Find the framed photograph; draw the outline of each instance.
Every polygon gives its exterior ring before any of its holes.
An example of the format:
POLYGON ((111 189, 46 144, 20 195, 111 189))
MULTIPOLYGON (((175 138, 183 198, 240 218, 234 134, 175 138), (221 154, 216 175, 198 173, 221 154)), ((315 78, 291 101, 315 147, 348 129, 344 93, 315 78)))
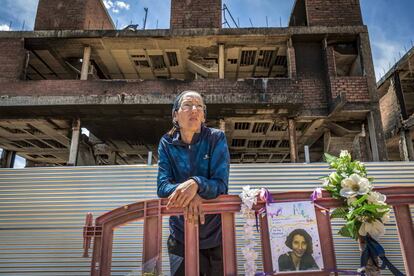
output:
POLYGON ((272 260, 274 272, 278 273, 283 272, 301 272, 318 271, 323 270, 323 261, 314 205, 309 201, 302 201, 298 202, 272 203, 267 205, 267 210, 266 210, 268 221, 272 260))

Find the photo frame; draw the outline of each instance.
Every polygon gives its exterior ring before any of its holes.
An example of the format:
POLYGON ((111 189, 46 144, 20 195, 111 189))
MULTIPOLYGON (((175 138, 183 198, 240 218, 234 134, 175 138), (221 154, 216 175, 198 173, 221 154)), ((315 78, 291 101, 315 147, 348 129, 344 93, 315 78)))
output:
POLYGON ((319 271, 323 270, 323 259, 316 217, 315 208, 312 202, 308 201, 269 203, 266 208, 266 212, 268 221, 271 253, 272 259, 273 269, 275 273, 292 272, 300 272, 319 271))

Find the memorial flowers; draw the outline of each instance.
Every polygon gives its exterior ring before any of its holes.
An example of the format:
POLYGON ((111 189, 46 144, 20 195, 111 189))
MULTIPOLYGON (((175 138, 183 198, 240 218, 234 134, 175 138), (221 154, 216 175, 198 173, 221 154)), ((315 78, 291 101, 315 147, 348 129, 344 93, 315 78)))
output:
POLYGON ((390 207, 385 203, 386 196, 378 192, 373 191, 372 178, 368 177, 364 164, 357 160, 353 161, 349 151, 342 151, 338 157, 325 153, 325 159, 329 164, 331 169, 336 169, 329 176, 323 177, 323 188, 331 193, 332 197, 344 200, 344 207, 336 208, 331 214, 331 218, 341 218, 346 221, 345 225, 339 230, 339 234, 346 237, 351 237, 355 239, 368 235, 376 240, 384 234, 384 224, 389 220, 390 207))

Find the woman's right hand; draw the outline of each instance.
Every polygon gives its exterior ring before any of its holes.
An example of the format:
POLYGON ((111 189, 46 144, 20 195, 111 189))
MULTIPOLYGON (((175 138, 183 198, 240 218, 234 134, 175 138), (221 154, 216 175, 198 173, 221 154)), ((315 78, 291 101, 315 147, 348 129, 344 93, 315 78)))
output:
POLYGON ((167 208, 174 207, 180 207, 184 208, 187 207, 190 202, 194 197, 197 193, 198 187, 198 185, 196 181, 192 179, 190 179, 186 181, 177 186, 176 190, 169 196, 169 200, 167 204, 167 208))

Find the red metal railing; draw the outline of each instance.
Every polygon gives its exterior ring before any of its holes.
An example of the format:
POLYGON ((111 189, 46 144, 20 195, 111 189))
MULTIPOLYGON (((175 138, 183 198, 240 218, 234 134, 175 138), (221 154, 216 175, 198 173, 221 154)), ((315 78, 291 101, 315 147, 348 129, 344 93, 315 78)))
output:
MULTIPOLYGON (((162 229, 162 216, 183 215, 182 208, 165 209, 168 199, 158 199, 134 203, 113 210, 98 217, 93 225, 92 213, 87 215, 84 230, 84 257, 87 257, 92 237, 94 239, 91 269, 91 275, 110 275, 112 255, 113 232, 116 228, 134 221, 144 220, 143 255, 143 264, 156 257, 161 255, 162 229)), ((393 207, 397 224, 400 242, 407 276, 414 276, 414 229, 409 205, 414 203, 414 186, 398 187, 376 189, 387 196, 387 203, 393 207)), ((235 229, 235 213, 240 211, 240 197, 233 195, 226 195, 212 200, 204 201, 203 208, 206 214, 222 214, 223 257, 224 275, 237 275, 235 229)), ((300 274, 313 275, 329 275, 336 270, 336 261, 329 214, 325 212, 317 211, 318 228, 321 239, 322 252, 324 263, 324 271, 316 272, 304 272, 300 274)), ((185 226, 185 267, 186 275, 199 275, 198 226, 187 222, 185 226)), ((267 274, 273 271, 272 264, 267 219, 260 217, 260 232, 262 245, 263 267, 267 274)), ((301 191, 272 194, 274 200, 278 202, 309 200, 311 192, 301 191)), ((330 197, 325 192, 322 197, 315 202, 328 209, 340 206, 341 202, 330 197)), ((161 271, 161 258, 157 258, 156 271, 161 271)), ((264 202, 260 202, 254 207, 258 209, 264 207, 264 202)))

